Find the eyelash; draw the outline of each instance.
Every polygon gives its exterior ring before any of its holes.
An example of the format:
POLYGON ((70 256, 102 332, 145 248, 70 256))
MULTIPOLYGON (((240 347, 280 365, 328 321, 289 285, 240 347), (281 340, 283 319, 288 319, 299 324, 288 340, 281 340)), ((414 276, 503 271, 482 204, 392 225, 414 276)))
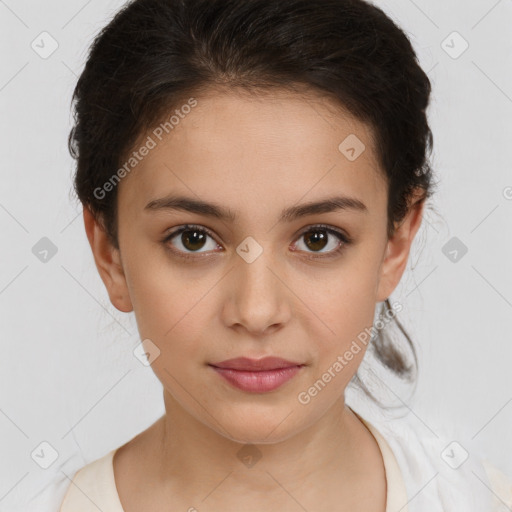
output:
MULTIPOLYGON (((316 260, 336 257, 341 252, 354 241, 344 233, 324 224, 317 224, 306 227, 298 236, 297 241, 306 233, 318 231, 323 231, 334 235, 340 239, 341 243, 337 248, 327 253, 319 253, 319 255, 314 255, 306 256, 305 259, 316 260)), ((194 230, 198 231, 201 233, 206 234, 215 240, 215 237, 209 229, 195 224, 186 224, 166 235, 161 241, 174 254, 181 258, 190 260, 205 256, 199 254, 203 254, 207 255, 209 253, 186 253, 170 247, 168 242, 185 231, 194 230)))

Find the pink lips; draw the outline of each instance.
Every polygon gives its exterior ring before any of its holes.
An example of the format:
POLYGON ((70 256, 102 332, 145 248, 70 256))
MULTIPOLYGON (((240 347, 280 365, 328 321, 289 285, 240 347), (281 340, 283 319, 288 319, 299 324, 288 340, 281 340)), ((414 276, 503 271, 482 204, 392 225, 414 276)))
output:
POLYGON ((278 357, 266 357, 258 360, 241 357, 232 359, 209 365, 218 373, 234 386, 245 391, 252 392, 268 392, 276 389, 289 380, 300 371, 303 364, 286 360, 278 357))

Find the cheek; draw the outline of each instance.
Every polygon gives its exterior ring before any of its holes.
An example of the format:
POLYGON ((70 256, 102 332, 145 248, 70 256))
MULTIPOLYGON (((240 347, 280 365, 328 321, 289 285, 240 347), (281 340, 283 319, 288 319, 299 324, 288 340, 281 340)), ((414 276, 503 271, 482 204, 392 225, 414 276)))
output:
POLYGON ((160 363, 176 368, 194 362, 202 363, 200 356, 205 347, 212 342, 204 333, 208 333, 208 326, 214 313, 211 300, 218 277, 205 275, 199 280, 189 273, 185 273, 177 266, 172 267, 168 264, 154 264, 143 260, 143 264, 130 266, 129 279, 130 292, 138 329, 141 339, 150 339, 158 348, 162 357, 153 363, 155 371, 160 363))
POLYGON ((372 325, 376 303, 376 286, 377 282, 375 269, 368 265, 356 265, 350 266, 348 264, 337 272, 322 287, 311 288, 307 295, 307 300, 314 311, 319 313, 320 317, 332 332, 328 331, 337 340, 346 339, 357 335, 360 330, 372 325))
POLYGON ((329 370, 337 375, 335 387, 349 381, 357 370, 363 358, 371 337, 376 305, 375 298, 376 273, 369 264, 348 265, 339 271, 336 276, 329 281, 328 287, 308 295, 308 304, 312 304, 315 312, 322 321, 316 321, 310 325, 311 332, 307 335, 310 340, 317 340, 316 347, 318 359, 318 365, 315 372, 317 378, 329 370), (340 356, 343 360, 333 368, 340 356), (341 371, 339 364, 344 367, 341 371))
POLYGON ((134 307, 140 334, 157 339, 163 344, 170 343, 172 339, 183 337, 186 332, 186 339, 193 338, 202 331, 200 319, 204 311, 205 304, 208 300, 206 296, 209 286, 186 284, 178 279, 165 279, 153 281, 149 279, 134 285, 133 290, 136 297, 134 307))
POLYGON ((300 391, 297 397, 300 404, 308 405, 314 409, 323 410, 333 404, 342 394, 357 371, 364 357, 371 338, 375 307, 374 303, 369 296, 358 288, 358 292, 340 288, 339 292, 328 301, 324 301, 322 310, 324 317, 324 321, 334 333, 319 324, 308 335, 308 339, 312 340, 310 350, 316 352, 316 358, 307 381, 300 391))

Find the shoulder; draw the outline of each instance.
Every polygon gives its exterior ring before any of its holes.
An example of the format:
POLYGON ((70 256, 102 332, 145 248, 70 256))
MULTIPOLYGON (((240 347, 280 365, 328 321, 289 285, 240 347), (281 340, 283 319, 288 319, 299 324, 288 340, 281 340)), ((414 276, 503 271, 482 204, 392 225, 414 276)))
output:
POLYGON ((509 511, 512 504, 512 480, 483 458, 482 454, 476 446, 450 422, 419 419, 416 415, 409 413, 401 417, 391 417, 385 414, 371 413, 365 416, 386 440, 392 451, 399 466, 406 488, 409 501, 408 512, 428 510, 432 512, 442 512, 463 510, 467 512, 488 512, 509 511))
POLYGON ((503 510, 512 510, 512 478, 506 475, 487 459, 482 459, 482 463, 484 467, 493 492, 493 503, 496 511, 503 510))
POLYGON ((105 455, 89 463, 77 471, 69 485, 60 508, 58 512, 85 512, 101 510, 109 510, 109 512, 123 512, 119 507, 119 500, 115 484, 113 469, 113 457, 116 450, 115 448, 105 455))

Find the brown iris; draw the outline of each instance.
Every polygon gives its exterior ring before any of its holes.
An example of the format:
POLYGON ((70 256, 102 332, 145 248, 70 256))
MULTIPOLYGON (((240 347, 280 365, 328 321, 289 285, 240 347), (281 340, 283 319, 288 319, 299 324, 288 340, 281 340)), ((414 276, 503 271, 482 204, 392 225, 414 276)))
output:
POLYGON ((316 251, 324 248, 327 242, 327 231, 313 230, 305 233, 303 235, 306 241, 306 245, 311 249, 316 251))
POLYGON ((189 250, 193 251, 203 248, 206 238, 206 234, 198 230, 190 229, 182 232, 181 239, 183 246, 189 250))

